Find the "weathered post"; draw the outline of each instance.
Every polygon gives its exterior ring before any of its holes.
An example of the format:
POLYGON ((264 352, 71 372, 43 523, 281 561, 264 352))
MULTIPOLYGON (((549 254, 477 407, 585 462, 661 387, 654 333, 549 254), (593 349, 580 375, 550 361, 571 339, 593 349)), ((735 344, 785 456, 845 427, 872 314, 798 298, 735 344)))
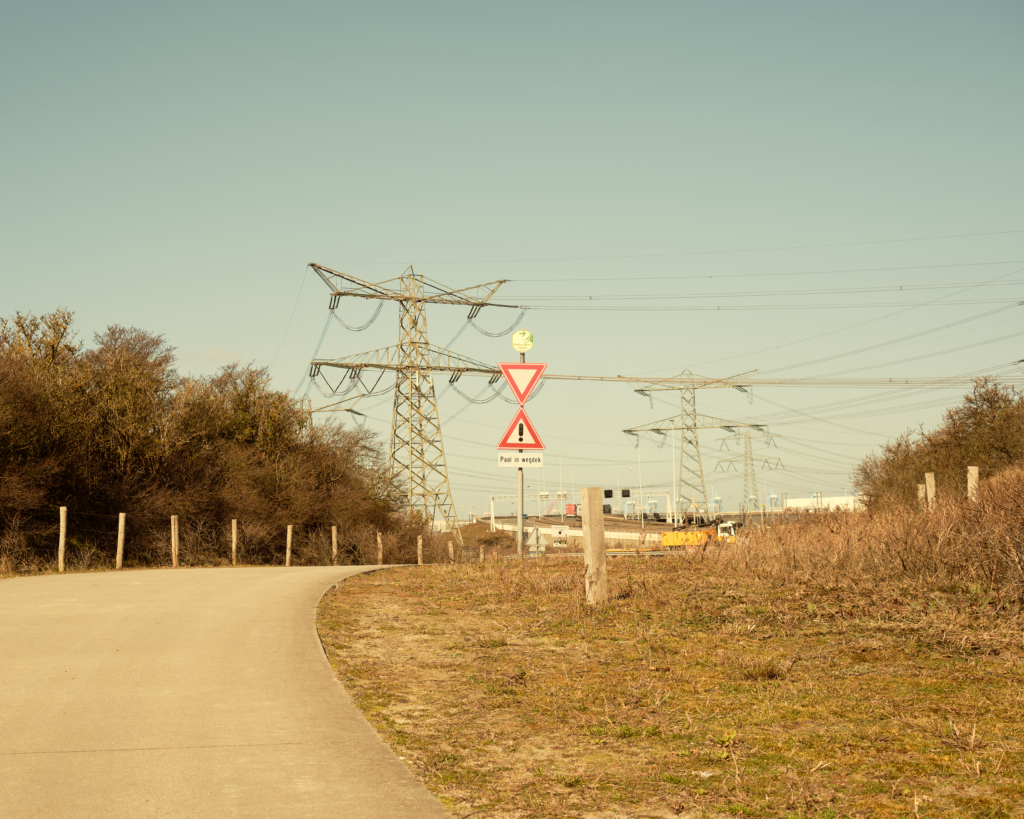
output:
POLYGON ((451 563, 455 563, 455 557, 453 543, 450 539, 448 542, 448 547, 449 559, 451 563))
POLYGON ((484 547, 483 543, 480 544, 479 557, 480 563, 484 563, 485 559, 484 552, 484 547))
POLYGON ((120 570, 123 566, 123 559, 125 536, 126 513, 119 513, 119 519, 116 558, 116 569, 120 570))
POLYGON ((60 522, 59 535, 58 558, 58 571, 62 574, 65 570, 66 534, 67 530, 67 506, 61 506, 59 512, 60 522))
POLYGON ((377 565, 383 565, 383 549, 382 534, 379 530, 377 533, 377 565))
POLYGON ((171 515, 171 549, 172 567, 176 569, 179 565, 179 538, 178 515, 171 515))
POLYGON ((286 567, 290 566, 292 547, 293 525, 288 525, 287 528, 286 553, 285 562, 286 567))
POLYGON ((967 491, 968 499, 973 502, 977 500, 979 485, 979 467, 975 466, 968 466, 967 491))
POLYGON ((417 536, 417 555, 418 565, 423 565, 423 541, 422 536, 417 536))
POLYGON ((582 525, 586 596, 588 604, 597 604, 605 601, 607 597, 607 580, 606 551, 603 508, 603 493, 600 487, 582 488, 581 495, 582 525))
POLYGON ((926 508, 926 484, 918 484, 917 489, 918 490, 917 495, 919 508, 923 509, 926 508))
POLYGON ((930 472, 925 474, 927 507, 929 510, 933 509, 936 501, 936 491, 935 474, 930 472))
POLYGON ((337 553, 338 549, 337 540, 337 526, 332 524, 332 565, 336 565, 337 561, 337 553))
POLYGON ((233 566, 237 565, 237 519, 232 519, 231 533, 231 560, 233 566))

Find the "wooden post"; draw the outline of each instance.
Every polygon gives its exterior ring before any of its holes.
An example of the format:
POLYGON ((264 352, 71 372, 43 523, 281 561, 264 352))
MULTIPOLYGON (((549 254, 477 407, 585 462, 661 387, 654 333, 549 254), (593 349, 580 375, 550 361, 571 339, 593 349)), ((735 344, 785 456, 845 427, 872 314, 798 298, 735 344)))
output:
POLYGON ((231 554, 232 566, 237 565, 237 519, 232 519, 232 531, 231 554))
POLYGON ((337 553, 338 549, 337 544, 337 525, 332 525, 332 565, 337 565, 337 553))
POLYGON ((119 520, 116 559, 116 569, 120 570, 123 566, 123 559, 125 536, 126 513, 119 513, 119 520))
POLYGON ((930 472, 925 474, 926 496, 928 510, 933 509, 936 501, 936 495, 935 474, 930 472))
POLYGON ((377 555, 378 559, 377 561, 377 565, 383 565, 383 551, 382 534, 379 530, 377 533, 377 544, 378 548, 377 555))
POLYGON ((588 604, 599 604, 607 599, 607 581, 606 550, 603 509, 603 493, 600 487, 582 488, 581 495, 583 546, 586 596, 588 604))
POLYGON ((923 509, 926 508, 926 484, 917 484, 917 491, 918 489, 917 495, 919 508, 923 509))
POLYGON ((975 466, 968 466, 967 491, 968 499, 973 502, 977 500, 979 485, 979 467, 975 466))
POLYGON ((423 541, 422 536, 417 536, 417 551, 418 565, 423 565, 423 541))
POLYGON ((176 569, 179 565, 179 540, 178 515, 171 515, 171 547, 172 567, 176 569))
POLYGON ((58 571, 62 574, 65 570, 65 558, 66 542, 67 520, 67 506, 62 506, 59 511, 60 519, 59 541, 58 552, 58 571))
POLYGON ((292 548, 293 526, 288 524, 287 529, 287 539, 286 548, 285 567, 290 566, 292 548))
POLYGON ((448 542, 448 550, 450 562, 453 563, 455 562, 455 557, 453 543, 450 539, 448 542))

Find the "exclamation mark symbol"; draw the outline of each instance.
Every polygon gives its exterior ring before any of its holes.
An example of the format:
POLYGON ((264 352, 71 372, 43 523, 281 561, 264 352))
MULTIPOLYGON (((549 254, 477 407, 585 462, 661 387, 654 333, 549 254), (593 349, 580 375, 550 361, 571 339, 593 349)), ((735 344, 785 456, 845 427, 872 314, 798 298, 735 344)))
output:
POLYGON ((519 442, 522 443, 524 436, 524 424, 519 422, 519 430, 518 428, 519 436, 519 442))

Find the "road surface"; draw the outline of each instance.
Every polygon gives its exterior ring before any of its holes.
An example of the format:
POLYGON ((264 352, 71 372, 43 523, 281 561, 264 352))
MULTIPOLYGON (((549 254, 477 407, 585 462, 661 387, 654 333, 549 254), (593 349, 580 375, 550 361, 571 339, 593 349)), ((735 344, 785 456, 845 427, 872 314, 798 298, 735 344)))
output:
POLYGON ((361 570, 357 568, 264 568, 129 571, 0 579, 0 818, 37 819, 228 817, 376 819, 386 817, 447 819, 448 814, 368 725, 335 678, 314 631, 315 609, 328 586, 361 570))

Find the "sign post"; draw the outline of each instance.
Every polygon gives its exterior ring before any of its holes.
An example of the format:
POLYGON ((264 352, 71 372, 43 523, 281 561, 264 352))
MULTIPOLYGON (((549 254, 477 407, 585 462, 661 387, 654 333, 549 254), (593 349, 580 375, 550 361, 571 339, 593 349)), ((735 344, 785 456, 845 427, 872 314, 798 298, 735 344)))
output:
MULTIPOLYGON (((524 532, 524 474, 523 469, 520 465, 517 470, 518 501, 517 506, 517 554, 520 560, 523 556, 524 532)), ((533 334, 521 329, 512 335, 511 346, 520 353, 520 364, 525 364, 525 353, 533 347, 533 334)), ((520 397, 518 395, 521 407, 525 403, 526 397, 520 397)), ((513 383, 506 372, 506 379, 512 383, 514 391, 518 393, 513 383)))

